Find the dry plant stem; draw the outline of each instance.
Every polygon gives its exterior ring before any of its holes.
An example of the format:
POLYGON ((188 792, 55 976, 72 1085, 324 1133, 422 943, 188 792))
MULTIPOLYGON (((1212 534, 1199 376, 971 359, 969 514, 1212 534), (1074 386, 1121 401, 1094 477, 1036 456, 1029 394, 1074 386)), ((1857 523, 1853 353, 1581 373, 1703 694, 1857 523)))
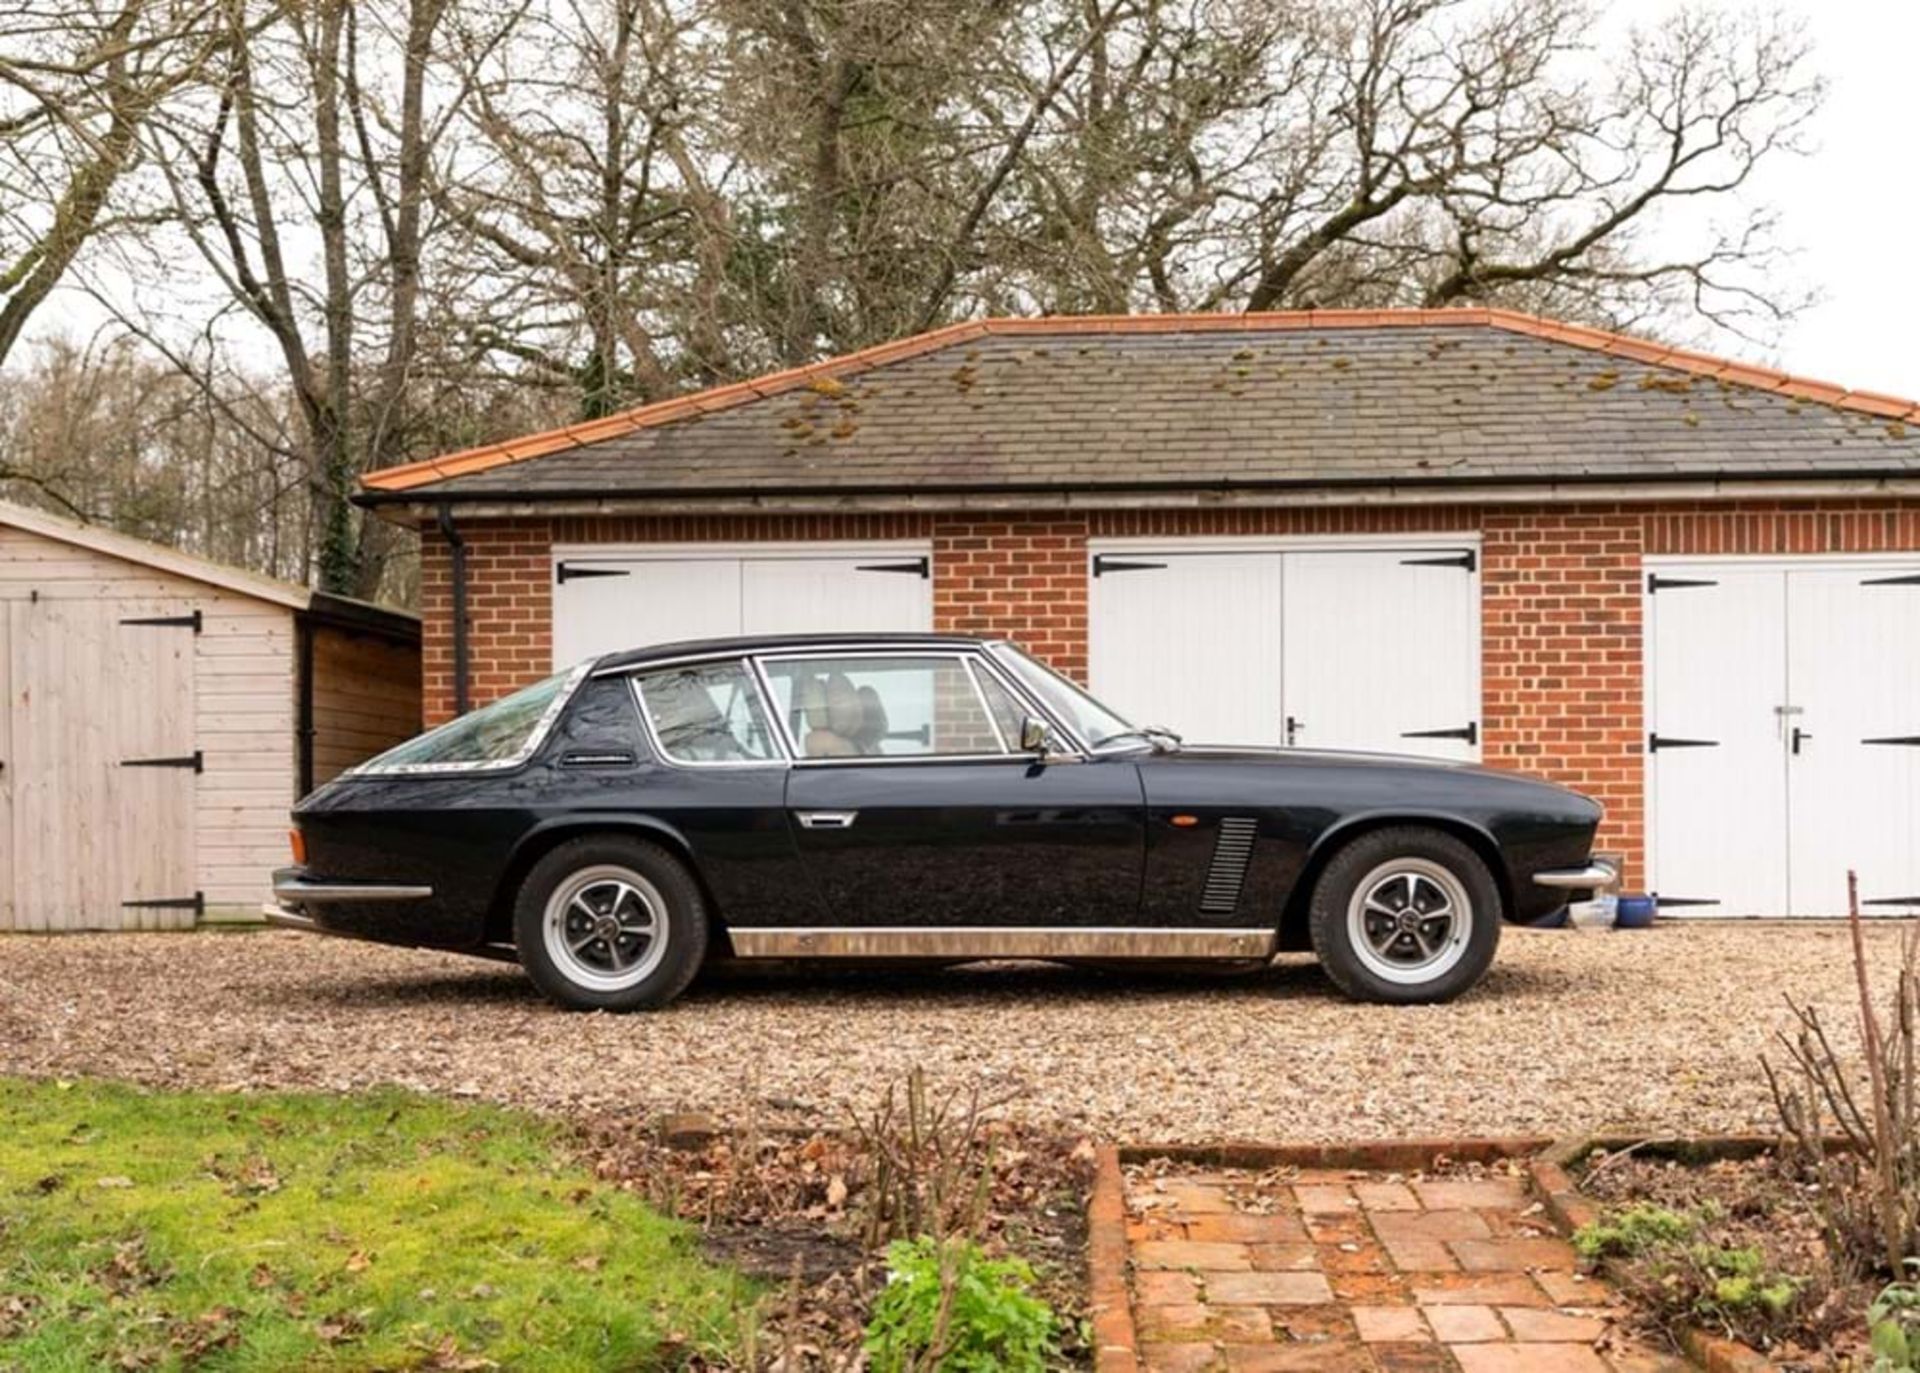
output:
POLYGON ((937 1103, 930 1096, 924 1071, 916 1066, 906 1077, 903 1111, 898 1090, 890 1083, 870 1116, 853 1120, 864 1154, 872 1159, 873 1181, 868 1190, 860 1237, 868 1248, 879 1248, 892 1239, 929 1235, 942 1242, 953 1236, 975 1236, 985 1215, 992 1185, 992 1148, 984 1133, 986 1114, 1012 1098, 984 1101, 976 1085, 963 1096, 956 1088, 937 1103))
POLYGON ((1777 1036, 1796 1072, 1797 1084, 1787 1084, 1763 1058, 1763 1066, 1791 1156, 1814 1176, 1822 1222, 1836 1266, 1864 1265, 1898 1277, 1920 1247, 1920 1117, 1916 1113, 1916 1033, 1920 1031, 1920 940, 1905 938, 1891 1014, 1884 1025, 1873 1007, 1864 930, 1854 874, 1849 873, 1849 930, 1867 1093, 1863 1103, 1853 1091, 1858 1069, 1835 1048, 1816 1009, 1788 1001, 1799 1028, 1777 1036), (1828 1148, 1828 1120, 1845 1142, 1839 1151, 1828 1148))
POLYGON ((1878 1209, 1888 1271, 1900 1273, 1907 1235, 1903 1217, 1891 1202, 1898 1196, 1897 1168, 1893 1147, 1891 1112, 1893 1104, 1889 1096, 1883 1055, 1885 1048, 1874 1012, 1867 971, 1858 894, 1857 872, 1850 869, 1847 876, 1850 934, 1858 991, 1863 1043, 1874 1104, 1874 1158, 1883 1205, 1878 1209))

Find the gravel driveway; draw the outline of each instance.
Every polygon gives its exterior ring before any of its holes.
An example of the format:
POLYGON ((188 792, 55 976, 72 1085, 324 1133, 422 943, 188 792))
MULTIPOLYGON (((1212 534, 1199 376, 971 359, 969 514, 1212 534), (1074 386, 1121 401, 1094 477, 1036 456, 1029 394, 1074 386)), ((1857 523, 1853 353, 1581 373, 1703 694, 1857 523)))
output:
MULTIPOLYGON (((1244 978, 1103 973, 1034 965, 886 974, 760 969, 709 976, 667 1013, 624 1017, 570 1015, 549 1008, 513 967, 275 932, 0 938, 0 1073, 110 1075, 159 1084, 345 1089, 384 1082, 558 1109, 705 1109, 773 1124, 836 1117, 918 1063, 940 1084, 979 1081, 1026 1117, 1133 1141, 1244 1138, 1275 1141, 1470 1132, 1555 1134, 1612 1125, 1696 1131, 1763 1124, 1771 1111, 1756 1059, 1785 1017, 1783 992, 1813 1000, 1851 1031, 1845 927, 1766 924, 1672 926, 1641 933, 1507 931, 1495 969, 1472 995, 1448 1007, 1388 1009, 1344 1002, 1307 959, 1244 978)), ((1884 926, 1868 931, 1879 974, 1890 980, 1902 931, 1884 926)))

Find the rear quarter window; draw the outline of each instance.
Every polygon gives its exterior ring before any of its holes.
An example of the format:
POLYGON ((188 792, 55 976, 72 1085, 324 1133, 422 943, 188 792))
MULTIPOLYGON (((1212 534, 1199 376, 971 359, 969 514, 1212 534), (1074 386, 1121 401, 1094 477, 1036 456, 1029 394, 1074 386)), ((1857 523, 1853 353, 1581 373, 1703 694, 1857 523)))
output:
POLYGON ((553 676, 413 738, 352 770, 352 774, 406 773, 516 766, 535 751, 589 667, 584 665, 553 676))

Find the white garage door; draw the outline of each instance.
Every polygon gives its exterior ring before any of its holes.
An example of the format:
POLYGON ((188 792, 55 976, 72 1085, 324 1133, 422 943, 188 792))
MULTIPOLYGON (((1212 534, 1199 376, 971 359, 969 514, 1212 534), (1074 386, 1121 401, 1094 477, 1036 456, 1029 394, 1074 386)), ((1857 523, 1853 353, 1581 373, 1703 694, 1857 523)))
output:
POLYGON ((1090 677, 1095 692, 1138 721, 1165 725, 1195 741, 1400 752, 1455 759, 1479 757, 1479 655, 1477 558, 1469 547, 1256 547, 1128 546, 1103 547, 1093 558, 1090 600, 1090 677))
POLYGON ((677 641, 747 634, 925 632, 931 629, 930 551, 922 544, 873 545, 744 545, 612 548, 602 545, 555 549, 553 594, 553 655, 558 668, 596 654, 677 641))
POLYGON ((1896 914, 1920 909, 1920 568, 1868 560, 1652 563, 1647 590, 1650 858, 1652 886, 1669 909, 1719 915, 1844 915, 1848 869, 1857 870, 1866 913, 1896 914))

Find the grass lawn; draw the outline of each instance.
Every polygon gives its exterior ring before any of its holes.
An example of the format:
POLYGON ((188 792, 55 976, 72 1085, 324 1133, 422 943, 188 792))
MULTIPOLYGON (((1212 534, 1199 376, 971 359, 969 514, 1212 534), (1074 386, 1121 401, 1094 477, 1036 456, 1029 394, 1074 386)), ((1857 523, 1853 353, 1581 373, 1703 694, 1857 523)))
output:
POLYGON ((755 1286, 700 1256, 692 1233, 564 1159, 552 1125, 520 1112, 445 1102, 395 1091, 350 1096, 182 1094, 87 1081, 68 1084, 0 1078, 0 1369, 195 1368, 670 1368, 696 1353, 723 1359, 747 1340, 755 1286))

